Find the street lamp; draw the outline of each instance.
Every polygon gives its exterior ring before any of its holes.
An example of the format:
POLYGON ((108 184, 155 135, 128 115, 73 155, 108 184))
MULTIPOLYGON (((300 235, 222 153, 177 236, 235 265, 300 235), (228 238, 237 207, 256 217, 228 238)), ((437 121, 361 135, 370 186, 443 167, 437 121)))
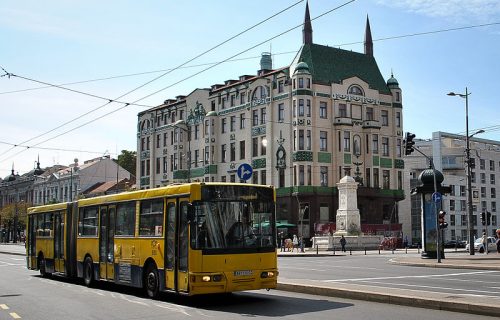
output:
POLYGON ((465 90, 465 94, 451 92, 446 95, 451 96, 458 96, 465 99, 466 133, 466 147, 465 151, 466 160, 465 162, 467 167, 466 171, 467 185, 466 187, 467 191, 467 201, 468 223, 468 233, 469 251, 470 255, 474 255, 474 234, 473 221, 472 198, 472 190, 471 171, 470 148, 470 138, 477 134, 485 132, 484 130, 480 130, 469 136, 468 113, 468 97, 471 93, 468 92, 468 88, 466 86, 465 90))
POLYGON ((179 128, 187 133, 188 145, 187 168, 188 166, 188 177, 187 179, 188 183, 191 182, 191 148, 190 144, 191 140, 191 132, 190 128, 187 123, 183 120, 177 120, 173 125, 173 127, 179 128))

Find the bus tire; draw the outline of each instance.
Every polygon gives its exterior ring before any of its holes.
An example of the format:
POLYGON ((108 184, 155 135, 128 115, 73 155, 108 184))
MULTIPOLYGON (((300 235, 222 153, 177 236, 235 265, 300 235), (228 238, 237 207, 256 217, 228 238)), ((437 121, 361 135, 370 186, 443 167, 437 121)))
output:
POLYGON ((40 254, 39 258, 38 259, 38 266, 40 274, 43 277, 47 277, 48 275, 47 271, 46 270, 46 261, 43 255, 44 254, 40 254))
POLYGON ((85 286, 90 287, 93 285, 94 280, 93 267, 93 263, 91 258, 90 257, 86 257, 84 261, 83 268, 83 278, 85 286))
POLYGON ((149 263, 146 270, 144 282, 144 288, 148 297, 153 299, 157 299, 159 295, 159 276, 158 271, 154 263, 149 263))

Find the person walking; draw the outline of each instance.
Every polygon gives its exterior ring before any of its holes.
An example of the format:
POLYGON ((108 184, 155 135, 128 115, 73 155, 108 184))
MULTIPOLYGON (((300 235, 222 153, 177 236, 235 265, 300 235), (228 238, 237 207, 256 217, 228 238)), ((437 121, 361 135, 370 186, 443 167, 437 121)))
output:
POLYGON ((483 248, 486 255, 488 252, 488 238, 485 231, 484 233, 483 231, 482 240, 483 248))
POLYGON ((292 245, 293 243, 292 252, 293 252, 295 248, 297 248, 297 252, 299 252, 298 243, 298 239, 296 235, 293 235, 292 245))
POLYGON ((339 241, 341 246, 341 250, 342 252, 346 252, 346 243, 347 243, 345 238, 342 234, 340 241, 339 241))

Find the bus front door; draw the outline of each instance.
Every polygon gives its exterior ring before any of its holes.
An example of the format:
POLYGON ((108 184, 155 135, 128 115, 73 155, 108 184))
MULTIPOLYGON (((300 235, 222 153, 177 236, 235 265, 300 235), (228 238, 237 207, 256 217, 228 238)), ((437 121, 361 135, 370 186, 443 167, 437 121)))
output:
POLYGON ((99 245, 99 262, 100 278, 103 279, 114 280, 114 244, 115 224, 116 206, 100 206, 100 222, 99 245))
POLYGON ((65 215, 60 212, 54 213, 54 257, 55 271, 57 272, 66 273, 65 267, 64 246, 64 219, 65 215))
POLYGON ((187 199, 168 199, 167 204, 166 234, 165 259, 166 288, 178 292, 189 292, 188 262, 188 249, 189 243, 187 217, 188 203, 187 199))

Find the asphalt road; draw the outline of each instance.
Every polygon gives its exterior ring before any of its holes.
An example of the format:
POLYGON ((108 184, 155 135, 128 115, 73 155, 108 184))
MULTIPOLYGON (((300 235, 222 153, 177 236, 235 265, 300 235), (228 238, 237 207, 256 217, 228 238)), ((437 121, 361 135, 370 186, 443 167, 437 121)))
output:
POLYGON ((292 281, 296 279, 308 280, 319 285, 327 283, 346 284, 352 284, 382 288, 392 288, 405 289, 409 291, 437 292, 455 296, 466 295, 481 296, 500 305, 500 271, 460 269, 451 269, 416 267, 395 265, 388 262, 395 256, 388 254, 368 256, 356 255, 317 257, 312 256, 301 258, 279 257, 280 280, 292 281))
MULTIPOLYGON (((231 319, 248 319, 249 317, 295 319, 338 319, 342 318, 365 319, 397 319, 414 320, 440 319, 469 320, 472 315, 436 310, 429 310, 361 301, 277 291, 262 291, 189 298, 163 294, 160 300, 151 300, 143 296, 139 290, 103 283, 92 289, 87 289, 80 282, 57 277, 45 279, 36 273, 25 268, 25 257, 0 254, 0 320, 7 319, 71 319, 75 320, 86 319, 107 319, 111 320, 144 319, 198 319, 213 318, 222 320, 231 319)), ((493 319, 493 317, 473 316, 475 320, 493 319)))

